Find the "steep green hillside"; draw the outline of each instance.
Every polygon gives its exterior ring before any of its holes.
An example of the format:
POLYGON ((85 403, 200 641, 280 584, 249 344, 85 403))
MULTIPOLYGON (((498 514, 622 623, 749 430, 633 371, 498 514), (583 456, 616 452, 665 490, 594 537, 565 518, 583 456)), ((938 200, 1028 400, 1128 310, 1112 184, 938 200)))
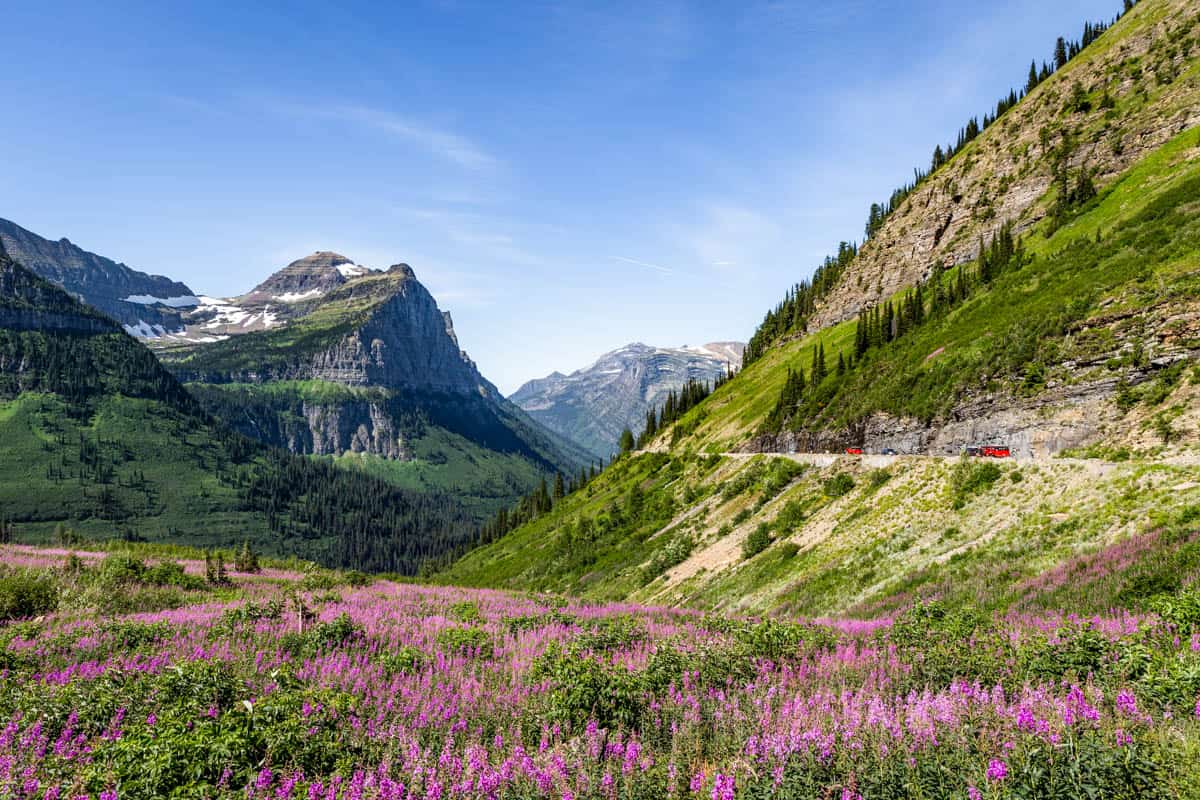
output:
MULTIPOLYGON (((924 284, 925 310, 922 321, 903 330, 890 342, 875 342, 860 354, 855 352, 858 321, 845 322, 773 348, 681 422, 678 428, 693 434, 688 442, 713 452, 740 449, 754 433, 785 430, 828 432, 826 443, 835 448, 861 441, 864 420, 878 412, 930 422, 947 417, 964 399, 983 394, 1016 402, 1026 398, 1052 398, 1073 387, 1124 382, 1132 387, 1158 381, 1164 391, 1178 383, 1200 349, 1200 325, 1196 316, 1200 282, 1200 128, 1180 134, 1105 189, 1047 238, 1039 227, 1021 240, 1025 258, 1015 257, 987 282, 980 281, 975 261, 943 274, 940 285, 924 284), (772 422, 769 418, 783 392, 789 370, 804 371, 809 383, 802 395, 772 422), (953 285, 962 273, 972 287, 965 299, 933 308, 933 296, 953 285), (814 351, 821 346, 828 374, 819 384, 812 384, 814 351), (838 357, 853 365, 839 375, 838 357)), ((1195 429, 1184 429, 1174 444, 1195 444, 1195 429)), ((909 293, 895 297, 897 308, 909 293)))
MULTIPOLYGON (((1164 138, 1112 175, 1091 174, 1084 188, 1071 150, 1067 182, 1047 181, 1030 207, 1043 209, 1021 225, 999 224, 971 257, 952 264, 931 262, 925 275, 843 320, 804 318, 797 293, 793 325, 756 352, 748 367, 647 445, 649 452, 625 456, 586 487, 528 524, 469 554, 441 576, 449 583, 568 591, 605 599, 632 599, 715 608, 869 614, 933 595, 995 608, 1052 606, 1068 594, 1073 608, 1131 607, 1200 578, 1200 202, 1200 128, 1189 127, 1164 138), (997 463, 946 456, 977 440, 1010 444, 1021 460, 997 463), (900 456, 823 456, 853 445, 900 456)), ((1142 63, 1172 62, 1153 88, 1109 88, 1108 128, 1161 113, 1178 118, 1180 96, 1196 96, 1198 54, 1176 34, 1193 29, 1193 12, 1174 0, 1146 0, 988 129, 939 168, 954 175, 980 168, 979 153, 998 137, 1024 138, 1021 121, 1043 119, 1022 106, 1065 96, 1077 81, 1102 93, 1113 53, 1140 51, 1142 63)), ((830 273, 826 301, 857 281, 865 256, 850 249, 841 275, 830 273)), ((905 205, 873 232, 882 242, 921 221, 905 205)), ((1086 126, 1062 138, 1083 142, 1086 126)))
POLYGON ((439 556, 473 538, 475 527, 459 504, 443 494, 408 492, 370 476, 297 457, 247 439, 213 420, 147 350, 119 327, 0 254, 0 441, 0 516, 13 523, 19 539, 45 540, 60 525, 95 538, 129 537, 197 545, 236 545, 247 539, 260 551, 302 556, 330 564, 414 572, 423 560, 439 556))
POLYGON ((621 460, 585 489, 566 498, 553 511, 492 544, 473 551, 440 576, 446 583, 565 592, 601 600, 628 600, 754 612, 784 608, 802 614, 847 613, 869 615, 930 595, 990 608, 1052 608, 1063 593, 1071 593, 1071 608, 1100 612, 1119 601, 1127 607, 1160 592, 1179 588, 1200 575, 1200 488, 1194 467, 1132 462, 1113 464, 1083 460, 996 464, 955 459, 903 458, 882 466, 848 456, 830 456, 825 464, 799 463, 785 456, 721 457, 644 453, 621 460))

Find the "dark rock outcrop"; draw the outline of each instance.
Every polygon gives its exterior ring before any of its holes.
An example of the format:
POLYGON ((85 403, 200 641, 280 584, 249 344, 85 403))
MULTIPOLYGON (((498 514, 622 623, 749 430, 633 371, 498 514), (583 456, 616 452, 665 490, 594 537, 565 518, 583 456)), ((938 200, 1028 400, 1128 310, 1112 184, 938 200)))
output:
POLYGON ((0 219, 0 242, 13 260, 121 323, 132 328, 161 326, 164 330, 176 330, 182 326, 180 310, 154 302, 153 298, 175 302, 191 302, 183 299, 193 297, 193 291, 184 284, 162 276, 148 274, 82 249, 66 239, 51 241, 35 234, 7 220, 0 219), (131 297, 138 298, 144 302, 129 301, 131 297))

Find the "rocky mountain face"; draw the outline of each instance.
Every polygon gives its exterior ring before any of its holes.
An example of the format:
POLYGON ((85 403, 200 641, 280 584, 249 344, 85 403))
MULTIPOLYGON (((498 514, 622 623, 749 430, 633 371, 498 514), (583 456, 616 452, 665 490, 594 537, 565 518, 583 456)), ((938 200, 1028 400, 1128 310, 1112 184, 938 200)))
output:
MULTIPOLYGON (((383 270, 366 269, 337 254, 326 251, 295 261, 240 297, 220 302, 227 308, 209 320, 204 305, 192 312, 185 335, 155 341, 161 358, 211 412, 248 436, 299 453, 340 457, 355 454, 439 469, 454 459, 440 448, 450 441, 470 451, 443 479, 466 485, 475 480, 471 464, 494 457, 524 459, 526 476, 561 471, 572 475, 589 455, 568 441, 543 428, 502 397, 460 347, 449 312, 443 312, 406 263, 383 270)), ((478 507, 493 510, 531 488, 523 477, 514 485, 495 485, 493 471, 479 488, 478 507)))
POLYGON ((321 251, 293 262, 264 281, 241 299, 246 302, 294 302, 320 296, 346 283, 350 278, 364 275, 371 270, 355 264, 345 256, 329 251, 321 251))
POLYGON ((199 301, 185 284, 161 276, 148 274, 82 249, 65 238, 54 242, 37 235, 8 220, 0 219, 0 242, 13 260, 121 323, 127 331, 136 335, 160 335, 183 328, 182 309, 196 305, 199 301))
POLYGON ((1047 196, 1057 168, 1075 176, 1086 169, 1098 184, 1106 184, 1171 138, 1200 123, 1200 87, 1194 75, 1191 36, 1197 25, 1194 4, 1189 0, 1138 4, 1122 21, 1121 37, 1104 37, 1085 50, 1003 116, 941 170, 917 188, 866 243, 833 292, 821 299, 809 321, 810 330, 853 318, 861 308, 875 304, 928 277, 935 262, 950 266, 971 261, 978 256, 980 242, 990 240, 1003 225, 1012 223, 1018 235, 1046 218, 1052 199, 1047 196), (1141 97, 1137 104, 1122 101, 1141 97))
POLYGON ((545 426, 573 440, 596 456, 604 458, 612 456, 623 429, 640 430, 650 409, 661 407, 670 391, 679 389, 691 380, 711 383, 727 372, 739 369, 744 345, 737 342, 718 342, 697 347, 661 348, 635 343, 603 355, 591 366, 566 375, 556 372, 546 377, 527 382, 509 398, 545 426))
POLYGON ((288 314, 266 329, 226 335, 219 341, 163 351, 165 361, 186 380, 222 383, 261 383, 275 381, 324 381, 347 386, 374 387, 395 390, 422 390, 496 395, 494 387, 484 379, 459 347, 448 314, 443 313, 407 264, 397 264, 385 271, 366 271, 348 279, 337 268, 338 262, 349 264, 343 257, 325 253, 312 258, 332 256, 334 265, 325 270, 311 269, 312 259, 294 262, 240 299, 252 311, 255 298, 280 290, 283 296, 307 295, 289 302, 288 314))

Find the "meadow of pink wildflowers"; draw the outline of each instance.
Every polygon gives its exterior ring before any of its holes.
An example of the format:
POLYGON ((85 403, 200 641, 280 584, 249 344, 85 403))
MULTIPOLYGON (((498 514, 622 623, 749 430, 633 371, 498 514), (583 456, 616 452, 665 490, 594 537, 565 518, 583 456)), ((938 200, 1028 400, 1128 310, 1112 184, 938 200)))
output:
POLYGON ((1200 726, 1200 636, 1151 615, 1012 615, 994 618, 957 641, 942 614, 819 622, 729 620, 685 610, 572 602, 558 598, 376 582, 366 587, 302 592, 299 583, 247 580, 232 600, 203 595, 184 607, 105 619, 66 611, 0 629, 0 796, 18 798, 246 797, 251 798, 500 798, 1015 797, 1045 791, 1125 791, 1125 796, 1173 796, 1191 778, 1177 763, 1200 726))

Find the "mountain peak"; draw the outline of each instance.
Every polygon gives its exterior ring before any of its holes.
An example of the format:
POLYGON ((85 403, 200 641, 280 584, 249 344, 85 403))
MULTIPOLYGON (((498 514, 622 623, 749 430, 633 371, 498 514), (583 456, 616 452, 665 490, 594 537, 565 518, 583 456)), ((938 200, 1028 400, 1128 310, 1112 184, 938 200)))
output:
POLYGON ((295 302, 319 296, 345 283, 349 280, 367 274, 371 270, 355 263, 344 255, 331 251, 316 251, 311 255, 295 260, 269 277, 244 296, 243 300, 260 301, 295 302))
POLYGON ((389 267, 388 272, 399 274, 407 278, 416 278, 415 273, 411 266, 406 263, 400 262, 389 267))
POLYGON ((658 347, 639 342, 632 342, 616 350, 603 354, 590 366, 565 375, 557 370, 546 377, 528 381, 509 398, 538 421, 598 456, 607 457, 615 451, 623 428, 637 429, 644 422, 647 411, 659 408, 672 390, 676 392, 692 380, 711 383, 740 367, 742 343, 718 342, 696 347, 658 347))

